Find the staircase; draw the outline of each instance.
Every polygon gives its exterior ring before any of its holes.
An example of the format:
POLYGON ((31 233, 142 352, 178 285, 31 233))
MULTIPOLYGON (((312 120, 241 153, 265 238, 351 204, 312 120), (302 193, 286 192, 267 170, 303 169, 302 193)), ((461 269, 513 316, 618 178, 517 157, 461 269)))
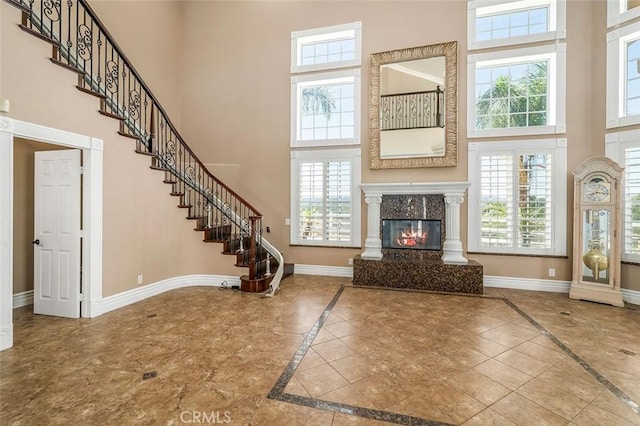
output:
POLYGON ((248 269, 240 278, 242 291, 275 294, 283 275, 284 261, 282 254, 263 237, 261 213, 226 185, 211 174, 180 135, 155 97, 92 9, 85 0, 4 0, 22 10, 21 29, 53 45, 51 62, 78 75, 77 89, 97 98, 100 103, 99 113, 119 121, 118 135, 136 140, 136 153, 149 157, 151 169, 162 171, 163 182, 170 187, 170 195, 177 198, 177 207, 185 210, 186 219, 194 222, 194 231, 202 232, 204 243, 221 243, 222 253, 234 259, 235 266, 248 269))

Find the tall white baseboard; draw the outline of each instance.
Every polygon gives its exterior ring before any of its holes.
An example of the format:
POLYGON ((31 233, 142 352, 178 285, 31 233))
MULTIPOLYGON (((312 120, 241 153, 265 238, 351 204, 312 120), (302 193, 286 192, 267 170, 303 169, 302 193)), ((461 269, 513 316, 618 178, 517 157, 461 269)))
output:
POLYGON ((639 305, 640 305, 640 291, 636 291, 627 289, 622 289, 623 301, 634 304, 639 305))
POLYGON ((33 290, 29 290, 24 292, 13 294, 13 309, 19 308, 33 304, 33 290))
POLYGON ((485 287, 492 287, 514 289, 551 292, 568 293, 570 288, 570 282, 566 281, 541 279, 534 279, 514 277, 493 276, 485 275, 483 283, 485 287))
POLYGON ((353 267, 348 267, 328 266, 318 265, 296 264, 294 266, 294 274, 309 275, 316 275, 329 276, 342 277, 353 278, 353 267))
POLYGON ((101 313, 105 313, 171 290, 180 288, 198 286, 209 286, 220 287, 224 281, 229 286, 240 285, 240 281, 239 277, 229 276, 207 275, 188 275, 171 278, 141 287, 103 298, 102 300, 97 302, 101 313))
MULTIPOLYGON (((538 279, 532 279, 512 277, 492 276, 484 275, 484 287, 490 287, 516 289, 523 290, 542 291, 564 293, 568 293, 570 288, 570 281, 538 279)), ((636 291, 627 289, 622 289, 622 294, 624 302, 640 305, 640 291, 636 291)))

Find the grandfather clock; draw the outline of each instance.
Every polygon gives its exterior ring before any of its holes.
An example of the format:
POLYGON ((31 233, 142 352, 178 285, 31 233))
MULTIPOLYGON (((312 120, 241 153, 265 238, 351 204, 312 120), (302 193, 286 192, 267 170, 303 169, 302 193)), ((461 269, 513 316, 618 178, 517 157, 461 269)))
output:
POLYGON ((620 285, 621 217, 621 182, 623 169, 618 164, 606 157, 590 157, 573 171, 574 177, 573 275, 569 296, 573 299, 582 299, 624 307, 620 285))

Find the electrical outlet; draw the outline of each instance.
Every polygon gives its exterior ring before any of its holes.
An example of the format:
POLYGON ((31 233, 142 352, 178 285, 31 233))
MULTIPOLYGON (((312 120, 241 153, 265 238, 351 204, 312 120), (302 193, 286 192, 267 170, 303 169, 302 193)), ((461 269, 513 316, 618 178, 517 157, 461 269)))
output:
POLYGON ((548 276, 551 277, 555 277, 556 273, 555 268, 549 268, 548 272, 548 276))
POLYGON ((143 275, 141 274, 137 276, 137 284, 143 284, 143 275))
POLYGON ((290 226, 291 225, 291 221, 290 218, 286 218, 285 220, 285 224, 286 226, 290 226))
POLYGON ((353 265, 353 258, 349 258, 348 260, 348 264, 351 265, 353 265))

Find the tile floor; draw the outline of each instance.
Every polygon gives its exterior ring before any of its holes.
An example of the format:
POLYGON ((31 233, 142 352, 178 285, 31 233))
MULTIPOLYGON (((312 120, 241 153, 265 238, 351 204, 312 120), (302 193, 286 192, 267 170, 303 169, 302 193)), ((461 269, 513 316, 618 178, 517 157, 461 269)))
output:
POLYGON ((194 423, 256 425, 439 424, 491 425, 640 425, 640 307, 615 308, 593 303, 570 300, 563 294, 485 288, 485 297, 450 295, 351 287, 349 278, 292 276, 283 281, 280 291, 274 299, 205 287, 174 290, 93 319, 73 320, 33 315, 30 307, 14 310, 15 347, 0 353, 0 425, 132 424, 171 425, 194 423))

